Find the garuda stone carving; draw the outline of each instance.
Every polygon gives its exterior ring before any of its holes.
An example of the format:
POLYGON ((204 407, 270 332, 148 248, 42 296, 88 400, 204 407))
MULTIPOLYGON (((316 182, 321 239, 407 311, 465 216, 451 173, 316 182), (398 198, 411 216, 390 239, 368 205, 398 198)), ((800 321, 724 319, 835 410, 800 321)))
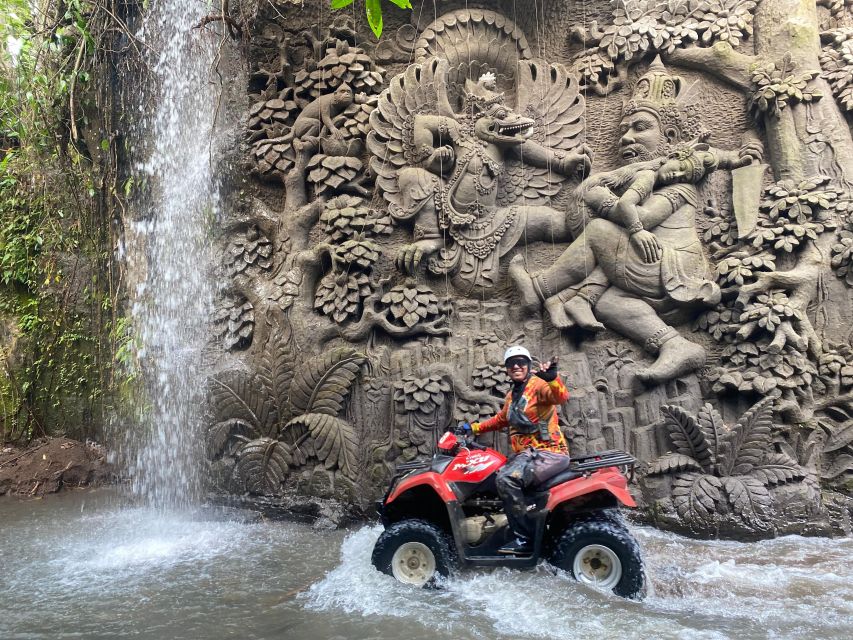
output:
POLYGON ((458 287, 492 289, 497 283, 498 260, 517 245, 523 234, 526 242, 564 240, 570 237, 564 214, 543 203, 558 191, 562 182, 590 166, 588 154, 581 144, 584 104, 575 79, 560 65, 534 61, 520 61, 514 99, 497 90, 495 74, 485 73, 475 82, 466 79, 460 105, 454 109, 449 100, 448 61, 433 57, 397 76, 382 94, 370 120, 372 129, 366 141, 373 156, 371 165, 395 221, 413 223, 414 242, 401 248, 397 263, 404 272, 415 273, 424 259, 431 273, 458 276, 458 287))

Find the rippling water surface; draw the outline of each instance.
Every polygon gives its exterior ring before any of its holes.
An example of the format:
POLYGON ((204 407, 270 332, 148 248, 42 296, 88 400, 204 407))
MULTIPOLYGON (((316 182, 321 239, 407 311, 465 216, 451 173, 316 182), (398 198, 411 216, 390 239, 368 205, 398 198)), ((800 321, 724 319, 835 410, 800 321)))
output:
POLYGON ((369 556, 380 526, 362 526, 346 532, 319 532, 300 524, 252 521, 211 509, 179 514, 118 505, 111 492, 77 493, 28 502, 0 501, 0 639, 140 638, 179 639, 250 638, 324 640, 340 639, 439 640, 595 637, 626 639, 853 638, 853 541, 790 537, 754 544, 693 541, 649 529, 634 528, 645 555, 653 591, 643 603, 624 601, 583 587, 545 566, 526 572, 503 570, 466 572, 451 580, 443 591, 414 591, 373 570, 369 556))

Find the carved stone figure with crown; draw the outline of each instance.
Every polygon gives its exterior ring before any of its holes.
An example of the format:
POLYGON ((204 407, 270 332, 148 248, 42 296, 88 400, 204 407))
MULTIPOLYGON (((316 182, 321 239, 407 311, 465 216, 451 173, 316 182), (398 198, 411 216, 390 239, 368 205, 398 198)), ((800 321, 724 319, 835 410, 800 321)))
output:
POLYGON ((708 266, 693 218, 701 205, 697 184, 716 168, 735 168, 751 162, 751 149, 736 153, 715 149, 701 142, 707 138, 694 112, 678 102, 682 84, 657 58, 637 83, 632 98, 625 107, 620 126, 620 155, 626 166, 589 177, 578 189, 591 218, 582 231, 551 267, 531 276, 524 268, 521 255, 512 260, 509 273, 528 309, 544 303, 555 325, 562 328, 575 324, 594 331, 608 327, 630 338, 658 357, 652 365, 637 374, 645 382, 662 382, 685 374, 705 364, 704 348, 683 338, 671 325, 690 310, 719 303, 720 288, 707 277, 708 266))

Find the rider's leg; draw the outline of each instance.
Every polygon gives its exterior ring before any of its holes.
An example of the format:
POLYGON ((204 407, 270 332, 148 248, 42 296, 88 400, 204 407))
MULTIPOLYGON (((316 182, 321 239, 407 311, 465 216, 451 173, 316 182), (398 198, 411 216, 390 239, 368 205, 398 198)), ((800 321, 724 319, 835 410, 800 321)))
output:
POLYGON ((515 456, 498 474, 496 481, 497 491, 502 500, 509 525, 518 539, 511 552, 522 550, 528 550, 532 543, 535 533, 532 523, 527 514, 527 504, 524 494, 526 486, 530 479, 530 454, 527 450, 515 456))

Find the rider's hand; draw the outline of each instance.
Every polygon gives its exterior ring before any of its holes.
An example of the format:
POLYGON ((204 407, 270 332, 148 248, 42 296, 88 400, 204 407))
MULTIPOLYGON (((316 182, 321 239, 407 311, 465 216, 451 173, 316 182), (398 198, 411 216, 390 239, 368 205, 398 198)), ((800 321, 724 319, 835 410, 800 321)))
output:
POLYGON ((458 424, 456 428, 456 434, 466 437, 473 435, 473 430, 471 424, 467 422, 463 422, 458 424))
POLYGON ((550 382, 556 379, 558 374, 558 363, 556 357, 553 360, 542 363, 540 370, 535 375, 548 382, 550 382))
POLYGON ((654 234, 647 230, 642 229, 634 233, 630 237, 630 241, 645 263, 651 264, 659 261, 662 256, 662 248, 658 240, 654 234))

